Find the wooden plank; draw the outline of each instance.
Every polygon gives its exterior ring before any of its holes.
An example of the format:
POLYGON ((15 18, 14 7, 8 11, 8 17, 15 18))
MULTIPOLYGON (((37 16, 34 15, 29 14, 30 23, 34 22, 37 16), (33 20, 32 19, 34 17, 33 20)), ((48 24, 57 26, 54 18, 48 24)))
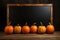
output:
POLYGON ((30 40, 28 39, 33 40, 38 40, 36 39, 40 40, 44 40, 42 39, 48 40, 46 39, 51 40, 58 40, 56 39, 60 40, 60 32, 56 32, 53 34, 12 34, 8 35, 4 33, 0 33, 0 39, 11 39, 16 40, 16 39, 20 40, 18 39, 25 40, 30 40))

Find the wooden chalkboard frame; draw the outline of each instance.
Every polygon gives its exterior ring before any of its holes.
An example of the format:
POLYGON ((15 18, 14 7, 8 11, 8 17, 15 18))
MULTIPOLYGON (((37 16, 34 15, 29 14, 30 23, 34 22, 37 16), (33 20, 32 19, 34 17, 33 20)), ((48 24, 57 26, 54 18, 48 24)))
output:
POLYGON ((50 21, 51 19, 51 24, 53 24, 53 4, 7 4, 7 25, 9 25, 9 7, 12 6, 50 6, 51 10, 50 21))

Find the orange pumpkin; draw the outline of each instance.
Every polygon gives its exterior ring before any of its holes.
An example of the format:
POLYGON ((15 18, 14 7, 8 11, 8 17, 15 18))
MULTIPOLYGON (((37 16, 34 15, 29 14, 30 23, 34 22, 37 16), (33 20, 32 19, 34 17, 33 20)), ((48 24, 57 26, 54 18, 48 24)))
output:
POLYGON ((21 33, 21 26, 19 26, 19 24, 16 26, 14 26, 14 33, 21 33))
POLYGON ((12 34, 13 32, 13 26, 9 25, 7 25, 4 30, 4 32, 8 34, 12 34))
POLYGON ((27 24, 26 22, 26 26, 25 24, 22 28, 22 33, 29 33, 30 32, 30 28, 27 24))
POLYGON ((40 22, 41 24, 41 26, 38 26, 38 33, 45 33, 46 31, 46 27, 42 25, 42 22, 40 22))
POLYGON ((37 23, 34 23, 30 28, 31 33, 37 33, 37 26, 35 24, 37 23))
POLYGON ((38 26, 38 33, 45 33, 46 31, 46 27, 44 26, 38 26))
POLYGON ((48 26, 47 24, 47 33, 54 33, 55 29, 53 25, 52 25, 50 22, 48 26))

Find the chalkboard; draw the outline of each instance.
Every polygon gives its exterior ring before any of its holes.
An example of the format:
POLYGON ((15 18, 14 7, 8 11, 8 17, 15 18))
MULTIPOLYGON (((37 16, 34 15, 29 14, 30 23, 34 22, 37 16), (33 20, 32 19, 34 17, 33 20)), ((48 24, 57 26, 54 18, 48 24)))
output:
POLYGON ((26 21, 28 24, 29 25, 31 25, 36 22, 37 24, 35 25, 40 25, 40 22, 44 23, 42 24, 46 26, 46 24, 47 26, 49 22, 53 23, 52 17, 53 19, 52 12, 52 5, 50 4, 10 4, 8 5, 7 6, 7 23, 8 25, 11 20, 11 25, 15 25, 20 24, 21 26, 25 25, 26 21))

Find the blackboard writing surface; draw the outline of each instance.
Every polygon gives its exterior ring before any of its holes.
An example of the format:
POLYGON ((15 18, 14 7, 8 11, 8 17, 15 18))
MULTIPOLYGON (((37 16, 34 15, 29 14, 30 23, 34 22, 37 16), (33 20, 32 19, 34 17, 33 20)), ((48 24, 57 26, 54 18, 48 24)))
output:
POLYGON ((51 7, 49 6, 10 6, 9 9, 9 21, 11 21, 11 25, 18 25, 16 24, 24 25, 27 21, 28 25, 32 25, 35 21, 37 24, 38 25, 40 25, 40 21, 41 23, 42 21, 43 25, 48 25, 49 22, 51 22, 51 7))

